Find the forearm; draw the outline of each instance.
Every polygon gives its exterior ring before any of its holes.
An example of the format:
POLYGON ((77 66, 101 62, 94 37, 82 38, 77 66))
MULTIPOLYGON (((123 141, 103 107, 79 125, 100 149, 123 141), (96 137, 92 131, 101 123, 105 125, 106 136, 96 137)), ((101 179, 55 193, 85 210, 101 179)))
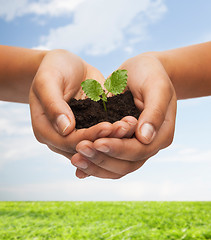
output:
POLYGON ((45 51, 34 50, 22 48, 5 46, 0 46, 0 100, 7 101, 19 102, 24 103, 28 103, 28 99, 30 87, 34 77, 36 73, 43 58, 47 52, 45 51))
POLYGON ((198 97, 211 95, 211 42, 206 42, 208 43, 199 44, 167 51, 155 53, 162 63, 168 74, 174 86, 178 99, 182 99, 198 97))

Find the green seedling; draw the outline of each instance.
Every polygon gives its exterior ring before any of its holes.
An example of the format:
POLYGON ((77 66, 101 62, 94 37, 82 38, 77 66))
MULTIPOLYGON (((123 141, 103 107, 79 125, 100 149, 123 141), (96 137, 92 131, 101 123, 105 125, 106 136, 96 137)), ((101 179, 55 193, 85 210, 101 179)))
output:
POLYGON ((125 70, 116 70, 116 71, 112 73, 110 77, 105 80, 104 85, 104 86, 107 91, 107 92, 104 90, 99 82, 93 79, 88 79, 82 82, 81 84, 82 88, 85 93, 91 100, 96 101, 102 100, 105 111, 107 111, 106 105, 108 93, 113 93, 111 94, 116 95, 122 93, 127 85, 127 79, 128 77, 127 72, 129 71, 125 70))

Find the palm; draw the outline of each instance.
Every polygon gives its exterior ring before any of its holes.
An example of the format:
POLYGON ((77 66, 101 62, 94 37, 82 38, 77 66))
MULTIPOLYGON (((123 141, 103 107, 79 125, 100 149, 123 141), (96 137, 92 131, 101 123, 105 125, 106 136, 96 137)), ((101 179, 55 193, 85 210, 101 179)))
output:
POLYGON ((71 69, 70 70, 68 74, 62 79, 64 80, 62 84, 63 84, 65 88, 64 91, 64 99, 67 103, 71 98, 81 99, 85 99, 86 96, 82 90, 81 83, 87 79, 94 79, 103 84, 104 80, 104 78, 102 74, 99 70, 85 62, 83 62, 83 69, 80 67, 76 66, 71 69), (85 74, 78 74, 79 72, 83 72, 85 74), (76 76, 75 77, 74 80, 72 76, 76 76))
POLYGON ((58 152, 70 158, 71 154, 75 152, 75 146, 81 141, 86 139, 93 141, 98 138, 106 136, 101 134, 102 130, 107 130, 107 135, 111 133, 111 125, 104 123, 100 124, 88 129, 76 130, 74 129, 75 125, 74 117, 67 103, 72 98, 83 99, 84 95, 81 86, 81 82, 88 78, 93 78, 101 82, 104 80, 103 75, 95 68, 84 62, 78 57, 70 53, 58 51, 60 52, 51 52, 43 61, 34 80, 32 88, 30 92, 30 103, 33 129, 36 137, 39 141, 48 145, 53 151, 58 152), (69 130, 69 135, 65 138, 59 134, 56 130, 55 122, 53 121, 59 114, 70 114, 71 126, 69 130))

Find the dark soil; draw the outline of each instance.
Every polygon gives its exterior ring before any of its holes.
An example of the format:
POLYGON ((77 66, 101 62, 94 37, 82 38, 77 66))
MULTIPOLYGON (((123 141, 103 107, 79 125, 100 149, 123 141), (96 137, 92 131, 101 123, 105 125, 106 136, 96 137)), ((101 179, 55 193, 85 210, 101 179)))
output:
POLYGON ((134 103, 133 97, 130 91, 126 91, 124 94, 116 95, 118 96, 109 97, 107 103, 106 102, 107 112, 104 109, 103 105, 102 100, 101 100, 97 102, 93 101, 89 98, 82 100, 71 99, 68 103, 72 110, 76 119, 76 129, 87 128, 97 124, 101 122, 105 122, 106 121, 112 123, 122 119, 123 117, 128 116, 133 116, 138 119, 140 112, 136 107, 134 103))

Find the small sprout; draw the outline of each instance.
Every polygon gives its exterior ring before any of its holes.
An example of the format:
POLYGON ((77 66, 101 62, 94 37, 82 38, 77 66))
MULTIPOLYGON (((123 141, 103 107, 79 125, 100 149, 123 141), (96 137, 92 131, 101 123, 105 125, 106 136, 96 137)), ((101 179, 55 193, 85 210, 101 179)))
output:
POLYGON ((105 111, 107 111, 105 102, 107 102, 107 96, 109 92, 115 95, 122 93, 127 85, 127 70, 116 70, 116 71, 112 73, 110 77, 105 80, 104 87, 106 88, 107 92, 106 94, 99 82, 93 79, 88 79, 82 82, 81 85, 83 90, 87 96, 88 97, 92 100, 94 101, 98 101, 101 99, 102 99, 105 111))

